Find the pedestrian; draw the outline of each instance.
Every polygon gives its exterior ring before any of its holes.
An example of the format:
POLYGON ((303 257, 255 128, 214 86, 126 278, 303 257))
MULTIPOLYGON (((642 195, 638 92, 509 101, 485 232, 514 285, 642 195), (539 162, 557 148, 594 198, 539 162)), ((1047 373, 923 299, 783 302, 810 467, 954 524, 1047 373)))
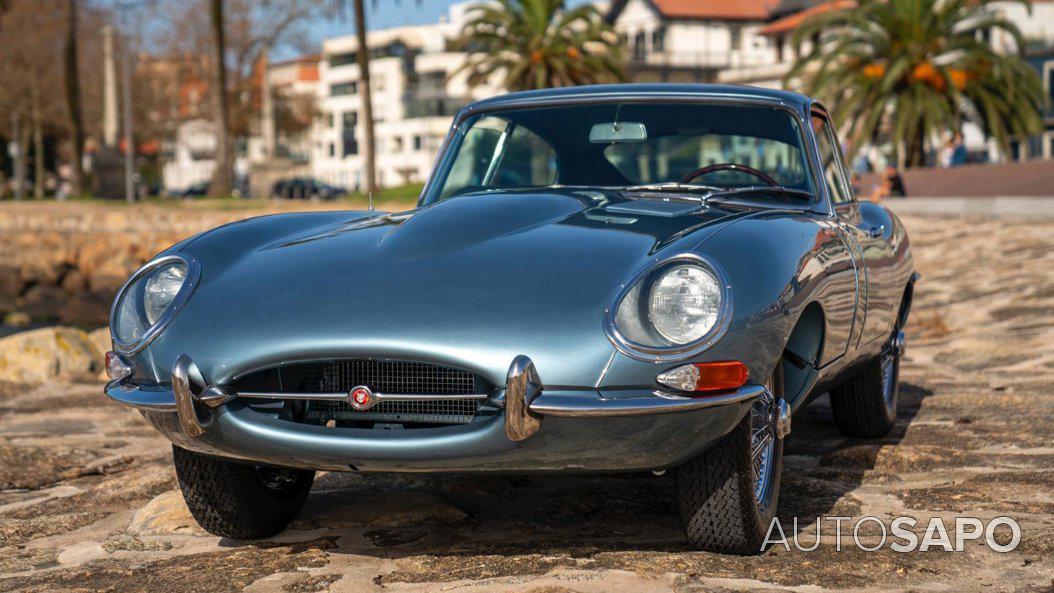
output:
POLYGON ((957 132, 953 138, 953 148, 949 166, 959 166, 967 163, 967 151, 964 143, 962 134, 957 132))
POLYGON ((955 150, 954 137, 953 135, 949 135, 942 146, 938 153, 938 161, 940 168, 946 169, 951 167, 955 150))
POLYGON ((896 167, 891 163, 887 165, 881 182, 876 185, 868 199, 873 202, 880 202, 887 197, 907 197, 906 186, 902 177, 896 167))

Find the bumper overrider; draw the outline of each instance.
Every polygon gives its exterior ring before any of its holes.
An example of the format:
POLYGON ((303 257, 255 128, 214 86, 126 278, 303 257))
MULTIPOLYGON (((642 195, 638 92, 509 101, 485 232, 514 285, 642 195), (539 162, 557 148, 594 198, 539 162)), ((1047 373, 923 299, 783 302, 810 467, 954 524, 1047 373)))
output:
POLYGON ((448 396, 409 395, 376 393, 302 393, 238 392, 231 387, 208 385, 190 356, 180 355, 173 365, 171 385, 133 385, 118 377, 106 385, 105 394, 115 401, 138 410, 176 445, 198 452, 282 466, 338 471, 606 471, 657 470, 675 466, 701 452, 730 431, 744 417, 754 399, 765 392, 765 386, 749 384, 727 392, 698 397, 688 397, 651 389, 587 389, 545 388, 532 360, 526 356, 516 356, 510 365, 504 389, 478 396, 503 409, 501 414, 487 420, 466 425, 394 430, 327 426, 298 423, 250 407, 264 400, 346 401, 354 408, 368 401, 441 399, 448 396))

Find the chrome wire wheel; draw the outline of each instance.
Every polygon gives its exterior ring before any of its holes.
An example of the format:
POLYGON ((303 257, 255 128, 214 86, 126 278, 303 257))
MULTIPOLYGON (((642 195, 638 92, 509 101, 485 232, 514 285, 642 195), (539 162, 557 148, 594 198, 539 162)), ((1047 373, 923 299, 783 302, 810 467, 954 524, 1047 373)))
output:
POLYGON ((778 412, 777 400, 782 394, 782 379, 778 364, 776 369, 765 384, 766 391, 754 401, 750 414, 751 440, 751 452, 754 480, 754 498, 759 510, 763 514, 767 512, 772 499, 773 479, 775 472, 775 452, 777 437, 776 423, 778 412))
POLYGON ((894 330, 894 336, 883 349, 880 359, 880 372, 883 403, 890 418, 895 417, 899 388, 899 365, 900 351, 903 347, 903 338, 899 330, 894 330), (898 339, 901 341, 898 346, 898 339))

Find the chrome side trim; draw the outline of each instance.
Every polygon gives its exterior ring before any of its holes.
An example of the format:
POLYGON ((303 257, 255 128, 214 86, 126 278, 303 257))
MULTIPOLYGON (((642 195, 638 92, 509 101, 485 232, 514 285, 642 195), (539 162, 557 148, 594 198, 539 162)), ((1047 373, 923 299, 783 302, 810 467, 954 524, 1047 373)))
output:
MULTIPOLYGON (((257 399, 280 400, 304 400, 327 401, 346 401, 350 395, 346 392, 299 393, 262 392, 245 391, 236 393, 237 397, 257 399)), ((373 399, 378 402, 384 401, 443 400, 475 399, 482 400, 489 398, 488 394, 469 394, 457 395, 435 394, 395 394, 372 392, 373 399)))
POLYGON ((181 253, 174 253, 154 259, 138 269, 119 290, 110 310, 109 324, 114 350, 125 355, 133 355, 141 351, 159 335, 187 302, 194 291, 200 279, 201 269, 200 265, 194 257, 181 253), (130 343, 121 343, 115 331, 118 308, 129 288, 146 274, 158 266, 178 261, 187 266, 186 278, 170 305, 156 322, 145 330, 139 339, 130 343))
POLYGON ((540 394, 530 405, 531 411, 542 415, 564 417, 595 417, 628 416, 689 411, 742 402, 754 399, 768 390, 762 385, 748 385, 728 394, 693 398, 656 391, 651 397, 603 398, 594 392, 583 392, 583 396, 553 395, 540 394))
POLYGON ((508 373, 504 400, 505 404, 505 434, 511 441, 522 441, 536 433, 540 429, 541 419, 533 410, 532 406, 542 392, 542 383, 533 362, 527 356, 519 355, 512 361, 508 373))

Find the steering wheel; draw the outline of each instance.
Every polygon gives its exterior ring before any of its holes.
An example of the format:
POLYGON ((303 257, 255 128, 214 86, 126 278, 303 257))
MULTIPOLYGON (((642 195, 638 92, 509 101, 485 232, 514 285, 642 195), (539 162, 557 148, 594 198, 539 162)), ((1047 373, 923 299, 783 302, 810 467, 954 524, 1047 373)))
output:
POLYGON ((735 171, 749 174, 758 178, 770 185, 775 186, 780 186, 779 182, 769 175, 755 168, 740 164, 730 163, 718 163, 699 168, 682 177, 681 183, 687 183, 699 177, 713 172, 722 171, 735 171))

